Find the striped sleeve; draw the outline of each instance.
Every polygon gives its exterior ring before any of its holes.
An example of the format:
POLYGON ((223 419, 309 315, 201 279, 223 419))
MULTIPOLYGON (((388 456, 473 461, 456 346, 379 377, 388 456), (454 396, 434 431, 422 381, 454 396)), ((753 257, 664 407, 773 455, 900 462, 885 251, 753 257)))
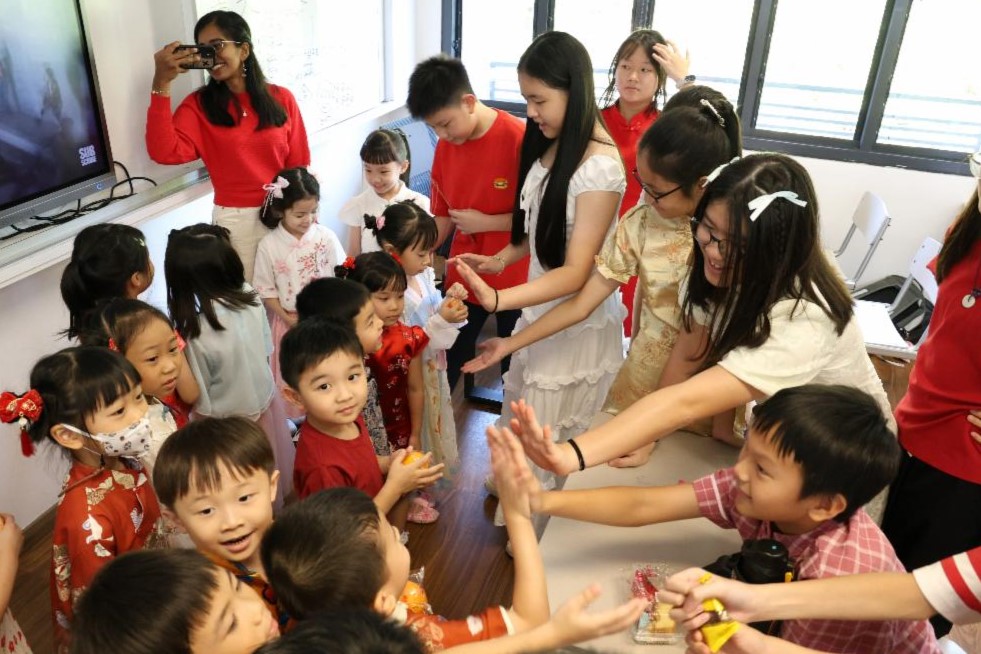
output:
POLYGON ((942 615, 955 624, 962 624, 981 621, 981 546, 974 549, 942 560, 936 563, 915 570, 913 574, 920 589, 927 601, 942 615))

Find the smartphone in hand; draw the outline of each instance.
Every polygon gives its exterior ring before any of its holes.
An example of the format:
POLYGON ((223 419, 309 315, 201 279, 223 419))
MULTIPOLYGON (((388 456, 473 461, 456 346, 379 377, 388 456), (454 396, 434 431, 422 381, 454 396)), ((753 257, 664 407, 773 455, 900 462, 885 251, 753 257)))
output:
POLYGON ((180 45, 175 48, 175 52, 190 50, 195 50, 199 60, 181 64, 181 67, 187 69, 212 69, 215 65, 216 51, 213 46, 201 45, 180 45))

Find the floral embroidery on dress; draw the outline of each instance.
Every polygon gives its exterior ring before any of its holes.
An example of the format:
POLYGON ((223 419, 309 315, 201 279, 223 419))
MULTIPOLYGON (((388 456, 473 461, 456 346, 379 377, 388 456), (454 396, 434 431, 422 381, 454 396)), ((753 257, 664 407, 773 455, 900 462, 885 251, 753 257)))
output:
POLYGON ((140 470, 114 470, 96 469, 75 462, 70 470, 64 486, 55 521, 51 574, 52 604, 57 648, 59 652, 67 651, 74 605, 100 568, 115 556, 134 550, 157 546, 161 543, 164 524, 156 497, 145 474, 140 470))

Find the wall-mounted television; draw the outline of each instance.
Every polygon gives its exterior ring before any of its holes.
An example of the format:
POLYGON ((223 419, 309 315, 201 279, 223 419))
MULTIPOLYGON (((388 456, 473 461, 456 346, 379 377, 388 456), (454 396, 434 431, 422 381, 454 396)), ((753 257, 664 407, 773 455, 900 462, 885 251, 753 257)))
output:
POLYGON ((0 22, 0 228, 57 208, 111 186, 116 181, 92 54, 83 24, 79 0, 4 0, 0 22))

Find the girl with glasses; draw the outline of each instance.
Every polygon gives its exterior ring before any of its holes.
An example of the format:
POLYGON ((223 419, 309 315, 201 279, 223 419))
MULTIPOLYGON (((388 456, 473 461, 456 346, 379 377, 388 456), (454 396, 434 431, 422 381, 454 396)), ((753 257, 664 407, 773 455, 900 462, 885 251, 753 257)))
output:
POLYGON ((853 315, 852 298, 821 248, 817 200, 809 175, 799 163, 783 154, 751 154, 725 167, 706 187, 693 213, 699 224, 718 240, 697 240, 690 269, 679 289, 681 328, 663 372, 659 390, 640 399, 611 420, 576 439, 572 444, 557 445, 546 437, 530 406, 518 405, 516 412, 525 449, 533 462, 560 475, 609 461, 660 439, 696 419, 704 419, 755 401, 763 402, 782 389, 810 383, 851 385, 875 397, 894 431, 889 402, 866 351, 863 336, 853 315))
MULTIPOLYGON (((685 276, 694 244, 688 221, 704 192, 704 184, 711 171, 741 152, 740 124, 730 103, 720 93, 703 86, 692 86, 677 93, 667 104, 661 118, 651 126, 640 141, 635 174, 646 198, 622 218, 596 259, 596 266, 582 290, 509 338, 488 340, 480 346, 480 355, 463 368, 467 372, 483 369, 511 353, 526 347, 580 321, 614 293, 629 277, 638 276, 637 326, 624 364, 620 369, 593 424, 602 423, 658 388, 681 325, 677 286, 685 276)), ((713 420, 701 420, 687 429, 735 443, 732 411, 713 420)), ((645 463, 652 448, 648 447, 614 461, 614 465, 627 467, 645 463)))
POLYGON ((170 86, 175 78, 200 59, 194 51, 177 49, 179 42, 168 44, 155 54, 155 72, 147 116, 146 145, 150 158, 161 164, 181 164, 201 159, 207 168, 215 190, 214 223, 228 229, 233 247, 243 262, 246 282, 252 280, 258 242, 271 231, 260 222, 259 215, 265 194, 263 186, 281 170, 310 165, 310 152, 306 132, 299 108, 292 94, 285 88, 267 83, 257 59, 248 23, 239 14, 229 11, 214 11, 200 17, 194 29, 195 43, 215 47, 215 66, 209 70, 209 82, 185 98, 175 111, 171 113, 170 86))
MULTIPOLYGON (((641 137, 660 115, 660 105, 666 100, 666 79, 671 78, 679 89, 685 84, 690 62, 674 44, 669 42, 656 30, 639 29, 632 32, 619 47, 610 66, 607 86, 600 100, 601 115, 621 155, 627 170, 635 170, 638 144, 641 137)), ((635 174, 627 176, 627 185, 619 212, 620 219, 639 202, 642 187, 635 174)), ((628 311, 624 326, 625 336, 631 336, 633 302, 637 279, 633 277, 622 289, 623 301, 628 311)))

